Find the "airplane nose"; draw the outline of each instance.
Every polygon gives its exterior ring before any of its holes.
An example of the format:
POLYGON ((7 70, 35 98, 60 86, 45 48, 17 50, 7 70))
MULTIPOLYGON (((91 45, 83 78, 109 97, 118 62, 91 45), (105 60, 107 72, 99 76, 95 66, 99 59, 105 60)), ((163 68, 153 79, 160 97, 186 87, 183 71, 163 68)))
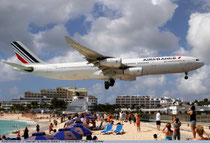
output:
POLYGON ((204 66, 204 62, 199 62, 199 66, 201 67, 204 66))

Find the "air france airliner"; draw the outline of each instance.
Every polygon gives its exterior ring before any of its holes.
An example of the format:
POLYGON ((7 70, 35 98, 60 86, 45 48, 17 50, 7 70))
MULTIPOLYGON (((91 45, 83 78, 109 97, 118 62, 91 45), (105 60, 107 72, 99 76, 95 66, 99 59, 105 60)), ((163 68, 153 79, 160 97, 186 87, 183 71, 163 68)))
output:
POLYGON ((4 63, 14 67, 18 71, 29 73, 34 75, 49 78, 63 80, 71 80, 94 79, 100 79, 105 81, 104 83, 105 89, 109 89, 109 87, 114 86, 115 80, 118 79, 128 81, 134 81, 138 76, 151 75, 163 74, 178 73, 185 73, 184 79, 188 79, 188 73, 201 67, 205 64, 197 58, 193 57, 183 56, 177 56, 155 57, 143 58, 129 59, 117 58, 109 56, 105 56, 85 47, 81 44, 77 43, 70 38, 65 36, 67 43, 73 48, 83 55, 87 62, 62 63, 52 63, 54 64, 47 63, 41 60, 36 56, 24 45, 19 41, 10 42, 17 57, 23 64, 12 63, 8 62, 4 62, 4 63))

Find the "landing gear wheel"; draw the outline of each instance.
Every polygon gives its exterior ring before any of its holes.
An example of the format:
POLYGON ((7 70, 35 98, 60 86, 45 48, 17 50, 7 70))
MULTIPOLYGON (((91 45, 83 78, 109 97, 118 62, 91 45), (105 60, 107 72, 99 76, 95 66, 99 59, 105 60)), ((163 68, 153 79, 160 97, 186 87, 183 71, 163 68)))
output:
POLYGON ((109 81, 109 85, 112 86, 114 86, 115 80, 114 79, 110 79, 109 81))
POLYGON ((185 76, 184 79, 187 80, 188 78, 188 72, 185 72, 185 76))
POLYGON ((109 89, 109 82, 107 81, 104 82, 105 88, 105 89, 109 89))
POLYGON ((186 81, 188 78, 187 74, 184 78, 186 81))

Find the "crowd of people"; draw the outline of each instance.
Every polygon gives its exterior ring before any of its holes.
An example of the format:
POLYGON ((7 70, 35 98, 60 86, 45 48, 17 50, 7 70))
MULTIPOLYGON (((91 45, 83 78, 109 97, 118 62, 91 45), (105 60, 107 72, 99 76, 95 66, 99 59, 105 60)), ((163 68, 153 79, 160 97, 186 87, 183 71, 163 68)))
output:
MULTIPOLYGON (((199 125, 197 127, 196 124, 196 110, 194 105, 190 107, 187 113, 190 117, 190 127, 192 132, 193 140, 210 140, 210 138, 208 134, 204 131, 204 127, 199 125)), ((165 135, 165 140, 180 140, 181 135, 180 131, 181 123, 178 117, 174 116, 173 118, 172 116, 172 123, 171 123, 166 123, 165 127, 162 130, 162 131, 165 135), (173 125, 174 130, 171 129, 171 124, 173 125)), ((156 119, 157 129, 160 130, 160 113, 159 111, 156 115, 156 119)))
MULTIPOLYGON (((96 121, 101 121, 102 124, 103 122, 103 127, 104 127, 108 124, 119 125, 119 124, 123 124, 126 122, 129 124, 134 124, 132 125, 136 126, 137 132, 141 132, 141 118, 140 114, 128 112, 122 112, 121 110, 121 112, 113 114, 107 113, 97 113, 89 114, 85 113, 79 114, 75 114, 63 115, 59 117, 60 119, 60 123, 64 123, 62 128, 68 128, 72 125, 76 123, 81 123, 87 128, 91 130, 98 130, 100 127, 96 126, 96 121)), ((162 130, 162 133, 165 134, 165 140, 180 140, 181 138, 181 134, 180 129, 182 124, 180 120, 177 116, 172 116, 172 120, 171 122, 165 123, 165 125, 162 130)), ((192 132, 192 136, 193 140, 206 140, 210 139, 208 135, 204 130, 205 129, 201 126, 196 126, 196 113, 195 106, 193 106, 188 110, 187 114, 188 113, 190 117, 190 128, 192 132)), ((58 123, 58 122, 55 118, 52 122, 50 119, 49 130, 49 134, 52 134, 57 132, 57 130, 53 127, 57 127, 58 123)), ((156 120, 157 130, 158 132, 161 131, 161 115, 160 111, 158 111, 155 116, 156 120)), ((29 129, 26 127, 24 130, 23 134, 21 137, 20 133, 21 132, 17 133, 17 138, 21 139, 22 136, 25 139, 29 137, 29 129)), ((97 136, 93 137, 89 135, 85 138, 88 140, 93 140, 97 139, 97 136)), ((38 123, 36 126, 36 132, 40 133, 40 126, 38 123)), ((155 140, 157 140, 159 135, 155 134, 153 136, 155 140)), ((6 137, 7 136, 3 135, 0 139, 5 141, 6 137)))

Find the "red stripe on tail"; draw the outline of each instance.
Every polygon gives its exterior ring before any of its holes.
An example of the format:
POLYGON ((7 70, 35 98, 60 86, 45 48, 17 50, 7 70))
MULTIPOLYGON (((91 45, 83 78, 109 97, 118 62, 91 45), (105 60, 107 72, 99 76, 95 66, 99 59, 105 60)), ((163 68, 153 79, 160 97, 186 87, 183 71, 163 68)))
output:
POLYGON ((16 53, 16 55, 21 62, 25 64, 27 64, 29 63, 16 53))

